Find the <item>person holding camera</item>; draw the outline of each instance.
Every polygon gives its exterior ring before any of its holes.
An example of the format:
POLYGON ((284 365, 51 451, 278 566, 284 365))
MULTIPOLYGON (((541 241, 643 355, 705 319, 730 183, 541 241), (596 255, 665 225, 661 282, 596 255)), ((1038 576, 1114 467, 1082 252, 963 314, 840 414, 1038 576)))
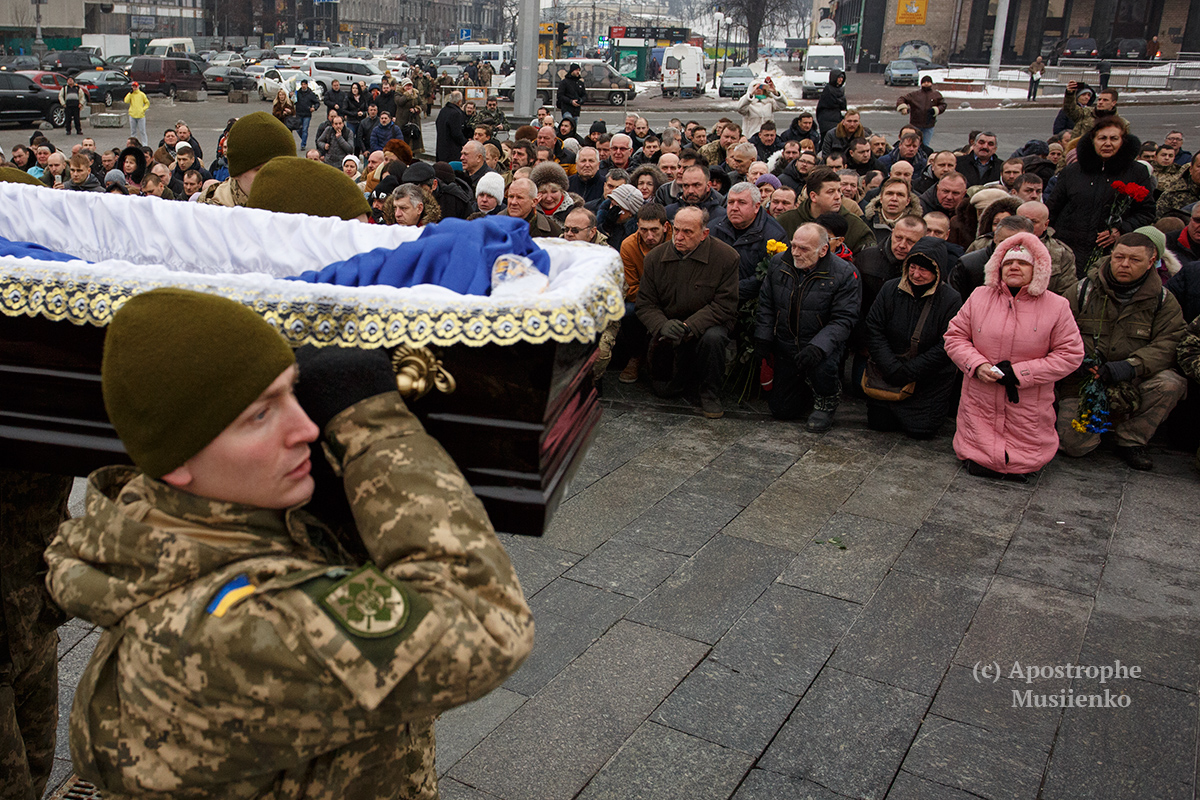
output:
POLYGON ((769 121, 774 122, 774 111, 786 108, 786 102, 779 91, 774 85, 772 80, 769 76, 751 85, 739 103, 738 110, 742 117, 742 133, 748 140, 758 133, 763 123, 769 121))

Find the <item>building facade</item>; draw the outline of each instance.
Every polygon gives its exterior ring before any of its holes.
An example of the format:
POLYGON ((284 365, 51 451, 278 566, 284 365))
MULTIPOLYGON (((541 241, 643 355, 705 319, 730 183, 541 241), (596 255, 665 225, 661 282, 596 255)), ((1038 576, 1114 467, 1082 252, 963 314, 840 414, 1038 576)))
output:
MULTIPOLYGON (((1162 55, 1168 59, 1181 52, 1200 52, 1200 3, 1195 0, 1010 0, 1006 25, 1003 60, 1007 63, 1029 63, 1039 55, 1047 55, 1057 41, 1070 37, 1091 37, 1100 45, 1117 38, 1148 39, 1157 34, 1162 55)), ((897 58, 902 44, 915 41, 929 44, 934 62, 987 60, 990 52, 998 4, 997 0, 833 0, 827 12, 834 20, 849 57, 869 55, 872 61, 882 63, 897 58)))

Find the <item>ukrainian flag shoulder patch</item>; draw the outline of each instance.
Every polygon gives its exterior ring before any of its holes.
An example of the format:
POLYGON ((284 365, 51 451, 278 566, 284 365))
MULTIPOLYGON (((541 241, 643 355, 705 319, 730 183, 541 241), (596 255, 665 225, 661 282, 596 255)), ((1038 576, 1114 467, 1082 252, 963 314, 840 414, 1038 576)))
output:
POLYGON ((244 573, 237 576, 224 585, 217 593, 205 609, 211 616, 222 617, 235 604, 242 599, 254 593, 257 587, 249 581, 248 576, 244 573))

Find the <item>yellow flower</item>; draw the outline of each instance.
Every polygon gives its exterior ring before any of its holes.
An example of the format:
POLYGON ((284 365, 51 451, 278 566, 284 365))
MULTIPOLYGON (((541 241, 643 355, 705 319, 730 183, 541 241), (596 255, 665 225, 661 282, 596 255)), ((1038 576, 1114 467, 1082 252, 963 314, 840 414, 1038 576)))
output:
POLYGON ((786 244, 777 240, 772 239, 767 242, 767 250, 768 254, 773 255, 787 251, 788 247, 786 244))

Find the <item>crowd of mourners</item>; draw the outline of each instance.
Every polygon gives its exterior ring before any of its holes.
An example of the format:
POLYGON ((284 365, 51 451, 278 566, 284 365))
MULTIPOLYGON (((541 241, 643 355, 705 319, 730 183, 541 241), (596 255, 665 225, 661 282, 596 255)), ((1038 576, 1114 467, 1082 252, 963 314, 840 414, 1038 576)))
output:
POLYGON ((230 120, 209 158, 182 119, 155 143, 129 138, 125 147, 98 152, 91 137, 61 150, 40 132, 11 151, 6 162, 47 187, 330 214, 381 224, 428 225, 443 219, 504 215, 528 221, 530 235, 605 245, 619 252, 625 275, 626 314, 602 333, 596 377, 611 369, 622 384, 643 381, 659 396, 690 396, 707 418, 721 417, 729 397, 763 393, 775 418, 803 420, 811 432, 830 430, 842 396, 866 396, 869 427, 929 438, 957 413, 954 449, 972 473, 1019 480, 1043 467, 1059 451, 1081 457, 1107 440, 1132 468, 1153 468, 1147 444, 1200 376, 1200 160, 1185 149, 1182 132, 1172 130, 1161 144, 1141 141, 1118 111, 1119 92, 1070 83, 1048 139, 1027 141, 1003 159, 995 132, 975 130, 958 149, 934 149, 932 131, 946 103, 928 78, 896 105, 910 120, 892 135, 870 131, 844 99, 844 76, 836 73, 813 113, 803 110, 781 129, 774 117, 786 104, 769 79, 751 86, 737 104, 740 119, 723 118, 711 127, 674 118, 659 132, 633 112, 614 133, 599 119, 582 131, 578 66, 568 67, 556 108, 544 105, 533 120, 510 120, 491 93, 480 106, 451 90, 436 117, 436 141, 427 155, 419 121, 432 112, 432 76, 417 68, 404 78, 386 76, 379 88, 333 86, 319 99, 306 83, 276 98, 273 109, 230 120), (276 157, 296 161, 295 131, 305 159, 336 168, 354 184, 352 202, 328 210, 287 200, 296 166, 276 170, 276 157), (309 149, 306 117, 325 111, 309 149), (253 188, 270 161, 272 177, 253 188))

